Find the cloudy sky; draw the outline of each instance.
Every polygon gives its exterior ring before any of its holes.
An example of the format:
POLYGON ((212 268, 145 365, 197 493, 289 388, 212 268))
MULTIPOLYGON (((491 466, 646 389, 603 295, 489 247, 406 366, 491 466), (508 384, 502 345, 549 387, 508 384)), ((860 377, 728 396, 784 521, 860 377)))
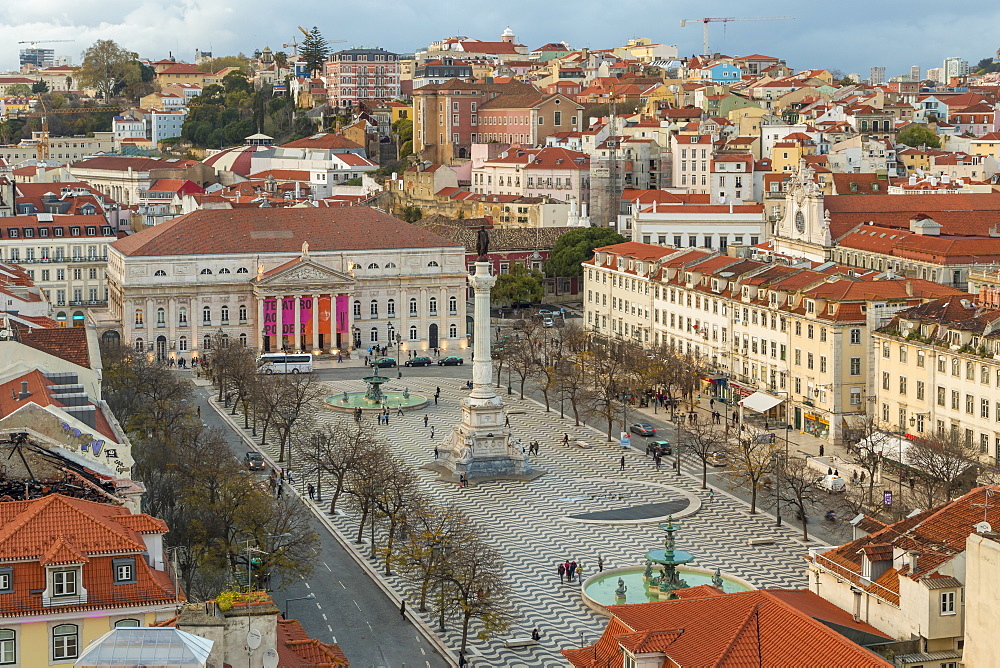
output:
POLYGON ((573 47, 607 48, 639 35, 677 46, 683 56, 701 51, 702 26, 679 27, 679 20, 711 16, 795 16, 795 21, 755 21, 711 25, 711 50, 734 54, 762 53, 784 58, 794 69, 825 68, 867 74, 870 65, 886 65, 888 76, 909 72, 909 66, 936 67, 948 56, 960 56, 972 62, 994 54, 999 44, 995 38, 1000 21, 1000 3, 944 3, 937 0, 842 0, 830 3, 784 0, 762 1, 702 0, 694 10, 691 3, 674 0, 575 1, 571 3, 539 0, 394 2, 379 0, 357 3, 304 0, 294 3, 254 0, 37 0, 0 3, 0 71, 17 68, 18 41, 57 39, 73 40, 49 45, 78 63, 82 52, 97 39, 112 39, 145 57, 158 60, 172 52, 175 58, 191 61, 196 47, 219 55, 249 53, 268 44, 274 50, 300 36, 295 25, 318 26, 328 40, 346 40, 336 46, 378 45, 396 52, 411 52, 432 40, 457 34, 494 41, 509 24, 521 42, 533 49, 549 41, 569 41, 573 47))

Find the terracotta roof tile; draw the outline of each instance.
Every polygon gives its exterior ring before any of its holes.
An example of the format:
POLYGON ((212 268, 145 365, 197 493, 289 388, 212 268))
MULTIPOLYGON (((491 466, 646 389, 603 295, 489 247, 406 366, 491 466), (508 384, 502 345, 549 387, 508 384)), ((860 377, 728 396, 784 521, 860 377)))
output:
POLYGON ((200 210, 175 218, 114 242, 112 247, 127 256, 178 255, 299 252, 305 240, 313 251, 355 250, 393 248, 428 248, 449 247, 454 245, 442 238, 370 207, 302 208, 256 208, 234 210, 200 210))
POLYGON ((341 135, 333 133, 320 133, 309 137, 297 140, 281 145, 282 148, 302 148, 320 150, 325 150, 348 149, 355 150, 362 149, 363 147, 341 135))

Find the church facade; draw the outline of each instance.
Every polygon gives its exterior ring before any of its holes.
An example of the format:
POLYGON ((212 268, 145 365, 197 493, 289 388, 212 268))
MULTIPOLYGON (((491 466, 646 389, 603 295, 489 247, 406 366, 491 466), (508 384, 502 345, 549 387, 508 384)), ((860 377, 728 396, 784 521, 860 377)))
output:
POLYGON ((815 180, 814 170, 803 166, 789 182, 786 193, 784 213, 776 223, 773 233, 774 249, 776 254, 798 257, 819 262, 830 261, 833 243, 830 226, 830 214, 824 207, 824 193, 815 180))
POLYGON ((251 209, 196 211, 120 240, 109 248, 109 323, 104 334, 161 359, 198 357, 212 346, 215 335, 264 351, 290 350, 337 354, 377 346, 390 346, 392 355, 436 348, 456 352, 466 348, 465 264, 463 247, 367 206, 329 209, 251 209))

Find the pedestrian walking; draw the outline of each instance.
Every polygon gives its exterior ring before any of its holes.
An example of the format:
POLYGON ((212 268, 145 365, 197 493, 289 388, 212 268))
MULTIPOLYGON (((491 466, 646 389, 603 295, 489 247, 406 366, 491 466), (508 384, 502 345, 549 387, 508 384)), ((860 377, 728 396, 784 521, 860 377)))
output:
POLYGON ((400 605, 400 612, 401 616, 405 617, 405 612, 406 606, 405 599, 402 599, 400 605))
POLYGON ((197 407, 197 414, 200 419, 201 416, 201 407, 199 404, 197 407))
POLYGON ((431 426, 430 429, 430 438, 433 439, 434 437, 434 426, 431 426))
POLYGON ((714 489, 709 488, 711 489, 708 490, 709 501, 714 503, 715 498, 715 494, 714 489))
POLYGON ((598 568, 599 572, 603 572, 603 566, 604 564, 603 559, 599 554, 598 559, 598 568))
POLYGON ((582 562, 578 564, 574 570, 580 584, 582 585, 583 581, 583 567, 582 562))
POLYGON ((396 415, 400 417, 404 416, 403 415, 403 411, 401 405, 397 407, 397 411, 396 415))
POLYGON ((819 456, 822 457, 824 456, 824 444, 822 443, 820 443, 819 448, 819 456))
POLYGON ((459 651, 459 657, 458 662, 459 668, 465 668, 468 666, 468 662, 465 656, 463 651, 459 651))
POLYGON ((558 566, 557 570, 560 580, 560 584, 564 583, 565 570, 565 565, 561 563, 558 566))
POLYGON ((437 405, 438 405, 439 397, 438 393, 437 395, 436 393, 434 396, 434 404, 437 405))
POLYGON ((715 399, 711 397, 710 402, 710 408, 714 408, 715 399))
POLYGON ((509 415, 506 415, 505 418, 505 427, 510 427, 510 424, 509 415))
POLYGON ((659 471, 661 466, 661 458, 659 454, 658 454, 654 456, 655 470, 659 471))
POLYGON ((540 641, 541 635, 537 627, 536 627, 532 630, 531 634, 531 638, 536 642, 540 641))
POLYGON ((428 425, 429 418, 428 414, 425 413, 424 418, 423 418, 425 429, 428 425))
POLYGON ((338 354, 338 363, 343 363, 343 358, 342 354, 338 354))
POLYGON ((625 472, 626 462, 625 456, 622 456, 620 460, 620 470, 625 472))
POLYGON ((279 498, 282 496, 283 492, 283 484, 280 482, 278 482, 277 485, 276 497, 279 498))
POLYGON ((577 570, 578 565, 576 561, 570 561, 569 564, 570 577, 571 581, 575 578, 577 570))
POLYGON ((564 446, 567 446, 569 438, 568 437, 568 433, 564 433, 564 436, 562 440, 564 446))
POLYGON ((434 458, 436 461, 439 457, 439 450, 437 446, 435 445, 433 452, 434 458))
POLYGON ((315 492, 315 488, 312 484, 308 484, 308 495, 310 500, 314 499, 315 492))

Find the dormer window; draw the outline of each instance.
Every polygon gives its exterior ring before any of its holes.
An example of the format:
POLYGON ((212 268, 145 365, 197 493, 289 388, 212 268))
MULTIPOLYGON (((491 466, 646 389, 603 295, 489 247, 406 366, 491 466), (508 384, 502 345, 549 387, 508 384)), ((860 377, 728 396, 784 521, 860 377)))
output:
POLYGON ((807 313, 814 313, 815 311, 815 304, 812 300, 808 300, 806 303, 806 307, 807 313))
POLYGON ((134 557, 128 557, 126 558, 117 558, 113 560, 113 578, 114 584, 134 584, 136 581, 136 566, 134 557))

